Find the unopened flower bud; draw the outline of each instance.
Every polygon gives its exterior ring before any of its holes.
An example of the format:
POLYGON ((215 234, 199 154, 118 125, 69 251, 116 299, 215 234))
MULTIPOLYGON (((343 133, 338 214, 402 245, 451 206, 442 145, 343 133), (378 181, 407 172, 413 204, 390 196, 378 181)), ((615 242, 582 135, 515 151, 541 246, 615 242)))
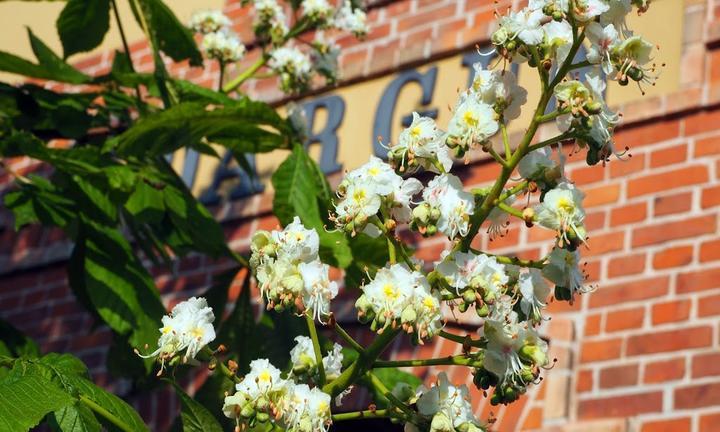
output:
POLYGON ((527 227, 532 227, 533 225, 534 220, 535 216, 535 211, 532 207, 528 207, 523 210, 522 215, 524 220, 527 227))

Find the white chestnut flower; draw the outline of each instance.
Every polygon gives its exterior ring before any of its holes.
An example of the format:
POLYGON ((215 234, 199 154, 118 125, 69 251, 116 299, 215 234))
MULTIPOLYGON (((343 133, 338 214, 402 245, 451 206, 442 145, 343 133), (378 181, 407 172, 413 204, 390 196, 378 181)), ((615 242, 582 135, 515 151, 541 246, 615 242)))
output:
POLYGON ((325 373, 328 380, 332 380, 336 378, 341 374, 342 370, 342 362, 344 357, 342 353, 342 346, 336 343, 334 343, 332 350, 328 352, 326 356, 323 357, 322 361, 325 373))
POLYGON ((491 372, 497 376, 501 384, 526 385, 532 381, 533 372, 531 368, 544 366, 548 365, 547 350, 547 343, 539 337, 532 328, 526 328, 516 322, 503 320, 497 320, 487 319, 483 327, 484 335, 488 342, 483 363, 483 368, 491 372))
POLYGON ((430 430, 434 432, 462 430, 478 430, 482 427, 480 422, 474 416, 468 388, 464 385, 457 386, 450 384, 445 372, 441 372, 432 387, 428 388, 422 386, 418 388, 417 410, 421 415, 432 418, 430 430))
POLYGON ((312 20, 316 22, 324 22, 331 17, 334 10, 334 8, 329 4, 327 0, 303 0, 302 3, 303 16, 307 16, 312 20))
POLYGON ((612 135, 614 128, 620 123, 621 119, 620 115, 614 112, 608 107, 603 98, 607 83, 598 70, 594 70, 586 75, 586 82, 593 96, 594 100, 599 101, 601 106, 599 112, 594 116, 589 134, 592 139, 602 146, 603 150, 601 156, 605 159, 614 153, 619 159, 623 153, 619 153, 614 147, 612 135))
MULTIPOLYGON (((290 352, 292 368, 292 374, 301 376, 305 374, 314 375, 317 371, 317 362, 312 341, 312 339, 306 336, 297 336, 295 339, 296 344, 290 352)), ((329 381, 340 375, 342 368, 342 363, 343 357, 341 345, 335 343, 332 350, 322 359, 324 370, 329 381)))
POLYGON ((202 45, 203 49, 209 58, 215 59, 225 63, 231 63, 239 61, 245 56, 246 49, 236 34, 228 29, 205 34, 202 41, 202 45))
POLYGON ((159 328, 161 335, 158 341, 158 349, 147 355, 139 355, 144 358, 158 357, 161 362, 161 374, 164 368, 165 361, 171 359, 184 350, 183 361, 193 360, 200 350, 215 339, 216 335, 212 324, 215 318, 212 309, 207 305, 207 301, 201 297, 193 297, 176 305, 169 314, 162 317, 163 327, 159 328))
POLYGON ((630 36, 631 32, 628 28, 626 22, 626 17, 632 10, 632 0, 608 0, 608 10, 600 15, 600 23, 604 26, 612 24, 625 35, 630 36))
POLYGON ((576 293, 585 293, 591 291, 592 287, 584 287, 586 276, 580 269, 580 255, 578 251, 570 251, 560 248, 554 248, 548 257, 548 261, 542 271, 543 276, 552 282, 557 286, 562 287, 570 291, 571 295, 571 304, 576 293))
POLYGON ((559 238, 570 241, 570 236, 575 236, 580 240, 584 242, 585 230, 583 223, 585 216, 585 212, 582 206, 582 201, 585 195, 570 183, 564 182, 545 194, 542 202, 535 209, 537 222, 542 226, 553 230, 557 232, 559 238))
POLYGON ((554 21, 554 20, 542 26, 545 33, 545 43, 554 55, 557 64, 563 64, 569 55, 573 42, 573 27, 566 21, 554 21))
POLYGON ((227 27, 230 27, 232 24, 228 17, 223 14, 220 10, 202 10, 194 13, 191 17, 189 24, 190 28, 197 33, 207 34, 217 32, 227 27))
POLYGON ((400 133, 398 143, 390 148, 388 156, 399 171, 413 172, 420 167, 435 172, 441 172, 437 165, 441 166, 443 172, 449 172, 452 167, 453 162, 450 155, 450 149, 445 144, 445 133, 439 129, 432 118, 420 116, 417 112, 413 112, 413 119, 411 125, 400 133))
POLYGON ((508 121, 515 119, 520 115, 522 106, 527 102, 527 90, 517 84, 517 78, 513 72, 509 70, 487 70, 483 68, 482 64, 478 62, 473 65, 475 72, 473 83, 469 91, 477 95, 480 100, 485 103, 494 107, 496 112, 502 112, 503 116, 503 120, 508 121))
POLYGON ((518 40, 522 43, 532 46, 542 43, 543 39, 543 32, 541 25, 544 15, 541 10, 532 10, 527 8, 516 12, 512 11, 499 19, 499 28, 493 34, 491 38, 494 44, 499 45, 505 45, 509 42, 518 40))
POLYGON ((342 7, 339 10, 335 18, 334 25, 341 30, 349 32, 353 34, 357 37, 363 37, 368 33, 369 29, 367 23, 367 14, 360 8, 352 9, 352 3, 348 0, 344 0, 342 7))
MULTIPOLYGON (((495 238, 503 236, 507 231, 510 220, 510 215, 506 212, 498 207, 494 207, 488 215, 487 219, 489 223, 487 232, 490 236, 490 240, 494 240, 495 238)), ((515 202, 516 198, 514 195, 505 199, 504 204, 510 206, 515 202)))
POLYGON ((282 40, 288 31, 286 16, 282 6, 275 0, 253 0, 256 14, 254 21, 254 26, 257 31, 261 29, 269 29, 273 41, 277 41, 282 40))
POLYGON ((499 125, 496 119, 497 115, 492 106, 479 100, 471 95, 461 98, 455 108, 451 119, 448 126, 448 142, 464 149, 468 149, 477 145, 484 143, 498 131, 499 125))
POLYGON ((613 24, 608 24, 604 26, 596 22, 591 22, 586 27, 586 35, 591 44, 586 55, 588 61, 593 64, 601 64, 604 72, 609 75, 613 72, 614 66, 611 55, 613 51, 621 42, 620 35, 613 24))
POLYGON ((422 191, 423 187, 419 180, 413 178, 409 178, 403 180, 399 187, 392 195, 393 204, 392 205, 391 215, 394 220, 401 223, 406 223, 410 221, 412 217, 412 211, 410 207, 413 197, 422 191))
POLYGON ((580 21, 585 22, 593 20, 609 10, 609 6, 607 0, 575 0, 572 11, 574 18, 580 21))
POLYGON ((541 273, 538 269, 529 269, 528 272, 521 273, 518 280, 518 284, 521 295, 520 306, 522 311, 532 323, 539 324, 542 320, 542 310, 546 305, 546 300, 551 290, 550 286, 546 282, 541 273))
POLYGON ((469 228, 469 223, 470 217, 473 213, 475 208, 474 198, 472 194, 464 191, 462 183, 458 177, 450 174, 443 174, 430 181, 423 193, 423 200, 432 207, 439 210, 440 215, 437 221, 437 229, 451 239, 461 236, 467 235, 469 228))
POLYGON ((298 264, 298 271, 303 281, 302 300, 306 313, 322 323, 324 319, 330 315, 330 301, 336 297, 338 293, 338 288, 336 282, 329 280, 329 266, 318 260, 307 263, 302 262, 298 264))
POLYGON ((554 161, 551 159, 552 151, 549 147, 543 147, 529 153, 522 158, 518 165, 518 173, 524 178, 530 180, 535 180, 543 176, 546 170, 553 169, 556 165, 554 161))
POLYGON ((283 90, 288 91, 301 89, 308 84, 312 71, 312 65, 309 56, 296 47, 289 47, 285 46, 276 49, 271 52, 268 62, 269 67, 280 76, 283 90))
POLYGON ((292 432, 327 432, 332 422, 330 409, 331 399, 330 395, 323 392, 318 388, 311 388, 305 384, 292 384, 288 388, 286 393, 280 403, 279 410, 282 414, 279 420, 284 430, 292 432))
POLYGON ((460 291, 471 285, 472 281, 481 274, 484 265, 489 257, 483 254, 477 254, 470 252, 462 252, 456 251, 446 255, 442 261, 437 265, 436 270, 443 275, 448 284, 455 289, 458 296, 460 291))
POLYGON ((307 229, 302 223, 299 217, 295 216, 292 222, 285 227, 282 231, 273 231, 270 236, 277 246, 277 255, 283 257, 289 261, 295 261, 310 262, 318 258, 319 244, 319 237, 317 233, 314 229, 307 229))

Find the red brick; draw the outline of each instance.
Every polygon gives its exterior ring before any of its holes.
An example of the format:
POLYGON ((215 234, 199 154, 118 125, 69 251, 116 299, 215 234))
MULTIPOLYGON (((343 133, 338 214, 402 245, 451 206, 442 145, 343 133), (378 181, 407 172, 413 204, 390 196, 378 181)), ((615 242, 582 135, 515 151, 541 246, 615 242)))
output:
POLYGON ((718 122, 720 122, 720 111, 706 111, 699 113, 685 119, 685 135, 688 136, 712 130, 716 130, 718 122))
POLYGON ((599 341, 587 341, 583 343, 581 351, 580 362, 585 363, 614 359, 619 358, 623 339, 617 338, 615 339, 611 339, 599 341))
POLYGON ((652 321, 653 325, 663 324, 667 323, 688 320, 691 304, 691 300, 679 300, 677 301, 673 301, 654 304, 652 307, 652 321))
POLYGON ((703 189, 701 199, 701 205, 703 209, 720 205, 720 186, 714 186, 716 187, 711 187, 703 189))
POLYGON ((673 240, 690 238, 705 234, 710 234, 715 233, 716 227, 716 218, 713 214, 708 216, 702 216, 683 220, 652 225, 639 228, 633 231, 632 244, 633 247, 638 247, 661 243, 673 240))
POLYGON ((671 419, 655 420, 644 423, 640 432, 689 432, 691 429, 691 418, 679 418, 677 419, 671 419))
POLYGON ((698 316, 701 317, 716 315, 720 315, 720 295, 714 295, 701 298, 698 301, 698 316))
POLYGON ((662 392, 657 391, 630 395, 609 397, 597 399, 592 399, 580 400, 578 408, 578 414, 580 419, 617 417, 623 417, 634 416, 640 414, 658 412, 662 411, 663 399, 662 392))
POLYGON ((584 331, 585 336, 593 336, 599 334, 600 330, 601 320, 601 314, 597 314, 587 315, 585 322, 584 331))
POLYGON ((646 156, 643 154, 636 154, 631 158, 620 160, 612 160, 609 165, 610 171, 610 177, 613 178, 629 175, 640 172, 644 169, 646 156))
POLYGON ((700 248, 699 257, 700 262, 706 262, 711 261, 720 260, 720 240, 712 240, 710 241, 703 242, 700 248))
POLYGON ((720 382, 709 383, 679 388, 674 391, 674 407, 677 409, 689 409, 720 405, 720 382))
POLYGON ((647 203, 641 202, 618 207, 611 210, 610 219, 610 226, 614 227, 615 226, 638 222, 645 220, 647 213, 647 203))
POLYGON ((453 4, 446 6, 437 8, 419 13, 416 13, 409 15, 405 18, 399 20, 396 31, 402 33, 409 29, 415 29, 425 24, 431 24, 443 19, 451 17, 456 14, 457 6, 453 4))
POLYGON ((653 258, 653 267, 656 269, 661 269, 684 266, 692 262, 693 256, 693 247, 689 245, 685 246, 678 246, 665 249, 655 254, 653 258))
POLYGON ((633 197, 661 192, 671 189, 698 184, 706 183, 709 177, 707 166, 697 165, 695 166, 690 166, 663 173, 653 174, 629 181, 627 187, 627 193, 628 197, 633 197))
POLYGON ((699 432, 717 432, 717 427, 720 423, 720 412, 716 413, 708 414, 700 417, 699 428, 700 426, 699 432))
POLYGON ((694 157, 698 158, 704 156, 720 154, 720 136, 719 136, 697 140, 695 144, 694 157))
POLYGON ((634 308, 608 312, 605 321, 605 332, 613 332, 641 327, 644 319, 644 314, 645 310, 643 306, 634 308))
POLYGON ((576 391, 580 393, 585 392, 591 391, 593 387, 593 374, 592 370, 588 369, 583 369, 578 372, 576 384, 576 391))
POLYGON ((666 122, 654 122, 650 124, 627 128, 623 128, 617 131, 615 135, 615 139, 617 144, 616 148, 622 148, 627 146, 633 149, 637 147, 650 144, 654 144, 674 138, 680 135, 679 121, 668 121, 666 122))
POLYGON ((591 236, 587 242, 588 248, 583 253, 584 256, 596 256, 605 254, 609 252, 622 250, 624 246, 625 233, 621 231, 622 232, 616 232, 591 236))
POLYGON ((528 430, 539 429, 542 427, 543 415, 543 409, 540 407, 535 407, 530 410, 527 415, 523 424, 522 429, 526 431, 528 430))
POLYGON ((617 202, 620 194, 620 184, 614 184, 610 185, 606 184, 601 186, 593 188, 585 188, 583 191, 587 194, 582 204, 586 208, 590 208, 596 206, 604 205, 617 202))
POLYGON ((606 171, 602 164, 598 164, 594 166, 589 166, 579 167, 574 169, 570 172, 569 177, 572 181, 578 185, 583 185, 598 182, 603 180, 605 176, 606 171))
POLYGON ((698 326, 696 327, 664 331, 657 331, 648 334, 633 336, 628 339, 627 348, 627 356, 633 356, 664 352, 676 351, 704 347, 709 346, 712 342, 712 328, 708 326, 698 326))
POLYGON ((720 287, 720 268, 719 268, 686 273, 682 273, 677 276, 677 286, 676 288, 678 293, 683 293, 707 290, 720 287))
POLYGON ((650 163, 650 168, 655 168, 678 163, 685 161, 687 158, 687 145, 685 144, 680 145, 656 151, 651 154, 650 163))
POLYGON ((644 383, 658 383, 682 379, 685 373, 685 358, 675 358, 677 359, 664 360, 648 363, 645 368, 644 377, 644 383))
POLYGON ((605 222, 605 213, 604 209, 599 211, 591 212, 587 213, 585 218, 583 222, 588 232, 599 230, 604 228, 605 222))
POLYGON ((709 353, 695 355, 692 360, 692 377, 695 378, 720 375, 720 353, 716 352, 709 353))
POLYGON ((617 257, 610 260, 607 266, 607 271, 608 277, 612 278, 634 274, 642 273, 644 271, 646 258, 645 254, 637 254, 617 257))
POLYGON ((643 300, 664 295, 669 291, 669 276, 657 277, 644 279, 607 286, 602 286, 592 293, 589 302, 589 307, 593 308, 625 303, 631 301, 643 300))
POLYGON ((654 216, 662 216, 670 214, 681 213, 689 211, 692 205, 692 192, 686 192, 668 196, 656 197, 654 200, 654 216))
POLYGON ((605 368, 600 371, 600 378, 599 380, 600 388, 607 388, 624 387, 638 384, 639 368, 638 364, 632 364, 630 365, 625 365, 605 368))

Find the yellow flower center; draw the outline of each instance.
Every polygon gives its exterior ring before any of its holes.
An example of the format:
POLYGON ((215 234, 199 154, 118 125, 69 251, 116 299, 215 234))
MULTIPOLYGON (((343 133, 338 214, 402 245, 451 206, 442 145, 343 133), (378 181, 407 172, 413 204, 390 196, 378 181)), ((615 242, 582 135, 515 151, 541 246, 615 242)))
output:
POLYGON ((190 330, 190 334, 195 338, 202 338, 204 334, 204 330, 203 329, 199 327, 196 327, 190 330))
POLYGON ((353 200, 356 202, 361 202, 365 200, 366 194, 365 190, 363 189, 358 189, 354 191, 353 196, 353 200))
POLYGON ((383 292, 386 297, 392 300, 396 299, 399 295, 395 288, 392 284, 388 283, 383 286, 383 292))
POLYGON ((262 371, 258 376, 258 380, 262 382, 270 382, 271 380, 271 376, 269 372, 267 371, 262 371))
POLYGON ((172 331, 172 327, 168 326, 166 326, 161 329, 162 334, 167 334, 171 332, 172 331))
POLYGON ((434 309, 435 305, 433 298, 428 296, 423 300, 423 305, 428 309, 434 309))
POLYGON ((420 127, 419 126, 415 126, 410 130, 410 134, 411 134, 413 138, 418 138, 422 132, 420 127))
POLYGON ((570 199, 569 201, 566 197, 561 197, 558 201, 557 205, 559 210, 564 212, 567 213, 572 213, 574 210, 574 205, 570 199))
POLYGON ((465 124, 472 127, 476 127, 479 123, 477 117, 475 117, 471 111, 466 111, 463 116, 463 120, 465 124))
POLYGON ((379 168, 375 167, 371 167, 373 168, 368 169, 368 174, 374 177, 375 176, 379 174, 380 172, 379 168))

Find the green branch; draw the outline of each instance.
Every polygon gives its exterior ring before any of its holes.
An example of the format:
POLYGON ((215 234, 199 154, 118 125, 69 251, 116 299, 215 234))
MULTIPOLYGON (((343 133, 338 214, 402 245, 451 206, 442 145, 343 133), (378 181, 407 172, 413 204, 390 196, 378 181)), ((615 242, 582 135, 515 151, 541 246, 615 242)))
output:
POLYGON ((258 70, 264 66, 269 59, 269 55, 263 54, 256 62, 226 85, 222 87, 222 92, 229 93, 235 90, 240 86, 247 80, 253 76, 258 70))
POLYGON ((339 336, 355 350, 359 353, 362 353, 365 349, 356 341, 342 328, 340 324, 336 322, 334 325, 334 329, 339 336))
POLYGON ((453 365, 474 367, 476 368, 482 366, 482 359, 472 358, 467 355, 458 355, 452 356, 438 358, 426 359, 399 360, 395 361, 376 361, 373 365, 374 368, 414 367, 445 365, 453 365))
POLYGON ((372 386, 382 393, 386 398, 409 418, 411 419, 414 424, 418 425, 423 423, 424 419, 417 413, 392 393, 378 377, 371 372, 368 372, 367 375, 370 380, 372 386))
POLYGON ((323 360, 319 339, 313 316, 311 316, 306 310, 305 317, 308 329, 313 345, 314 352, 316 359, 317 366, 319 378, 319 385, 322 386, 325 382, 326 379, 324 367, 322 360, 323 360))
POLYGON ((444 330, 440 330, 439 336, 445 339, 464 345, 480 348, 486 346, 482 340, 472 339, 470 335, 462 336, 447 332, 444 330))
POLYGON ((383 418, 387 418, 392 417, 392 409, 382 409, 380 410, 368 410, 334 414, 332 417, 333 422, 352 420, 364 419, 383 418))

